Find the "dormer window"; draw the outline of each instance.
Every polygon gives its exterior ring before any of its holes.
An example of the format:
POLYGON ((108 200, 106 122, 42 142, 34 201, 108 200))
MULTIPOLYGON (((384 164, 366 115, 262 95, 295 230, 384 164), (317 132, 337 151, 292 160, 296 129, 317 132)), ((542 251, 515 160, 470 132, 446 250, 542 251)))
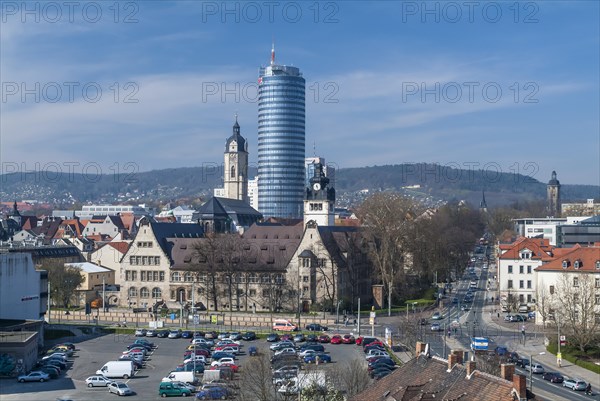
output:
POLYGON ((569 261, 567 260, 563 260, 562 265, 563 269, 564 269, 568 268, 569 264, 569 261))
POLYGON ((595 267, 596 269, 600 269, 600 260, 597 260, 595 263, 595 267))
POLYGON ((582 262, 580 260, 576 260, 574 263, 574 267, 575 269, 579 269, 582 265, 582 262))

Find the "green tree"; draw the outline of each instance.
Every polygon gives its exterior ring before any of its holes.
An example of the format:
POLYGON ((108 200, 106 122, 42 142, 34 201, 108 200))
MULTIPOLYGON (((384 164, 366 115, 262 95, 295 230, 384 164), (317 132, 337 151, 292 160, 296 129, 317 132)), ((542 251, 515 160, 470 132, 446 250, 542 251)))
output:
POLYGON ((51 299, 55 305, 60 305, 66 308, 69 306, 77 288, 84 282, 85 278, 80 269, 70 264, 66 264, 61 261, 46 261, 41 268, 48 271, 48 279, 50 286, 50 295, 51 299))

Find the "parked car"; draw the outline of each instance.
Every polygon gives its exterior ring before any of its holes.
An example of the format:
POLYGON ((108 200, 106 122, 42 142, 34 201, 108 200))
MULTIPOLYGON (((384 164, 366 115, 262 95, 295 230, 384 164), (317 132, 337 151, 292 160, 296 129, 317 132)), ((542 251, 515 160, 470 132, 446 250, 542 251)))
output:
POLYGON ((156 337, 158 332, 156 331, 158 330, 151 329, 146 331, 146 337, 156 337))
MULTIPOLYGON (((176 367, 174 371, 194 371, 194 366, 193 362, 191 363, 183 364, 176 367)), ((205 368, 204 369, 204 364, 200 363, 196 363, 195 368, 195 373, 199 374, 204 372, 205 368)))
POLYGON ((525 316, 521 315, 513 315, 510 321, 511 322, 524 322, 528 319, 525 316))
POLYGON ((342 342, 342 336, 340 335, 335 335, 331 337, 330 343, 333 344, 341 344, 342 342))
POLYGON ((556 372, 547 372, 543 373, 542 378, 549 381, 553 383, 563 383, 564 379, 564 377, 560 374, 556 372))
POLYGON ((201 390, 196 393, 196 398, 200 400, 208 400, 225 399, 229 398, 231 394, 230 390, 225 387, 209 387, 201 390))
POLYGON ((162 330, 157 332, 157 337, 160 338, 167 338, 170 332, 167 330, 162 330))
POLYGON ((40 371, 45 373, 48 374, 51 379, 55 379, 59 377, 60 373, 60 371, 50 366, 46 366, 39 369, 40 371))
POLYGON ((432 315, 431 319, 434 320, 441 320, 443 317, 441 313, 440 312, 436 312, 432 315))
POLYGON ((342 343, 347 344, 352 344, 355 342, 355 338, 354 336, 349 334, 345 334, 342 338, 342 343))
POLYGON ((304 363, 309 363, 309 364, 318 362, 321 363, 329 363, 331 362, 331 358, 328 354, 320 353, 316 353, 314 354, 308 355, 303 358, 304 363))
POLYGON ((41 371, 33 371, 26 375, 22 375, 18 376, 17 380, 22 383, 24 382, 37 381, 41 382, 48 381, 50 378, 49 374, 46 373, 41 371))
POLYGON ((529 359, 525 358, 519 358, 516 362, 516 366, 517 366, 521 367, 525 369, 529 364, 529 359))
POLYGON ((121 355, 119 358, 120 361, 132 361, 136 369, 141 369, 143 366, 143 362, 129 355, 121 355))
POLYGON ((306 330, 311 331, 328 331, 328 327, 315 323, 311 323, 313 324, 309 324, 306 326, 306 330))
POLYGON ((155 347, 156 345, 148 340, 144 338, 139 338, 134 341, 134 344, 141 344, 145 346, 150 347, 151 349, 155 347))
POLYGON ((189 339, 193 338, 193 333, 190 331, 186 331, 188 330, 181 332, 181 338, 189 339))
POLYGON ((585 381, 578 379, 565 379, 563 382, 563 387, 565 387, 575 391, 585 391, 587 385, 585 381))
POLYGON ((160 382, 158 392, 161 397, 174 396, 182 396, 184 397, 192 394, 192 390, 188 388, 184 385, 179 382, 160 382))
POLYGON ((269 342, 276 342, 280 340, 279 335, 275 333, 272 333, 268 335, 266 339, 268 343, 269 342))
POLYGON ((147 330, 145 329, 139 328, 141 329, 136 329, 135 332, 135 336, 146 336, 146 334, 147 330))
POLYGON ((304 334, 300 333, 294 335, 292 340, 297 343, 298 342, 302 342, 306 341, 306 338, 304 334))
POLYGON ((502 346, 497 346, 495 349, 495 354, 499 356, 503 356, 507 354, 508 353, 508 349, 506 347, 502 346))
POLYGON ((171 330, 168 335, 168 338, 172 339, 181 338, 181 334, 182 334, 181 330, 171 330))
POLYGON ((253 346, 250 346, 248 349, 248 355, 252 356, 256 356, 258 354, 257 347, 253 346))
POLYGON ((332 340, 331 339, 328 335, 323 334, 318 337, 318 341, 321 343, 328 343, 332 340))
POLYGON ((134 393, 129 387, 126 383, 120 382, 112 382, 107 385, 109 393, 113 393, 118 395, 121 396, 133 395, 134 393))
POLYGON ((504 321, 510 322, 511 320, 512 322, 513 316, 514 315, 509 314, 508 314, 504 317, 504 321))
POLYGON ((256 333, 252 331, 248 332, 247 332, 242 335, 241 338, 246 341, 251 341, 256 340, 256 333))
POLYGON ((101 375, 95 375, 88 377, 85 381, 86 385, 89 387, 105 387, 112 383, 113 381, 101 375))
POLYGON ((234 363, 229 363, 225 362, 218 365, 211 366, 210 369, 211 370, 219 370, 219 368, 224 367, 225 367, 232 369, 236 374, 239 370, 239 366, 238 365, 234 363))
POLYGON ((435 331, 437 332, 442 330, 440 324, 438 323, 433 323, 431 326, 431 331, 435 331))
POLYGON ((532 365, 527 365, 525 368, 525 370, 530 371, 535 374, 542 374, 546 371, 545 370, 542 365, 538 364, 539 363, 535 363, 532 365))

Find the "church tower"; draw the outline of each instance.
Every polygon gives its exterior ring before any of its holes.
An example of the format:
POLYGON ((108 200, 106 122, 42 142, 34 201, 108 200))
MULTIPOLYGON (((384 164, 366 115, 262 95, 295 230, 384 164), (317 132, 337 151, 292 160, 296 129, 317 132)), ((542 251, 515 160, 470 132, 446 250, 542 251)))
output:
POLYGON ((335 225, 334 216, 335 218, 335 189, 328 187, 330 179, 326 177, 323 170, 323 165, 316 162, 313 176, 309 181, 309 185, 306 189, 306 193, 304 203, 304 222, 305 226, 310 220, 316 222, 318 226, 331 226, 335 225))
POLYGON ((226 140, 226 147, 224 155, 224 198, 236 199, 248 202, 248 157, 247 142, 240 134, 240 127, 238 123, 236 114, 236 120, 233 129, 233 134, 226 140))
POLYGON ((560 183, 556 177, 556 173, 557 172, 553 171, 550 180, 547 185, 547 211, 549 216, 554 217, 560 217, 561 213, 560 183))
POLYGON ((486 192, 482 191, 482 199, 480 203, 479 210, 484 213, 487 213, 488 209, 487 204, 485 197, 485 193, 486 192))

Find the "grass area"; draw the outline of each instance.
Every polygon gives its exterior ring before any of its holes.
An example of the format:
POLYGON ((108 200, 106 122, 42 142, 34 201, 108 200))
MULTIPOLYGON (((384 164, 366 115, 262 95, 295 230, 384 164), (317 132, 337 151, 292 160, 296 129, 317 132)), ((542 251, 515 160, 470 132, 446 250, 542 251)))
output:
MULTIPOLYGON (((562 359, 566 360, 576 365, 591 371, 595 373, 600 374, 600 366, 586 359, 581 359, 580 351, 571 347, 567 347, 563 346, 561 349, 562 359)), ((556 342, 551 342, 546 348, 548 352, 556 355, 558 351, 558 347, 556 342)))

